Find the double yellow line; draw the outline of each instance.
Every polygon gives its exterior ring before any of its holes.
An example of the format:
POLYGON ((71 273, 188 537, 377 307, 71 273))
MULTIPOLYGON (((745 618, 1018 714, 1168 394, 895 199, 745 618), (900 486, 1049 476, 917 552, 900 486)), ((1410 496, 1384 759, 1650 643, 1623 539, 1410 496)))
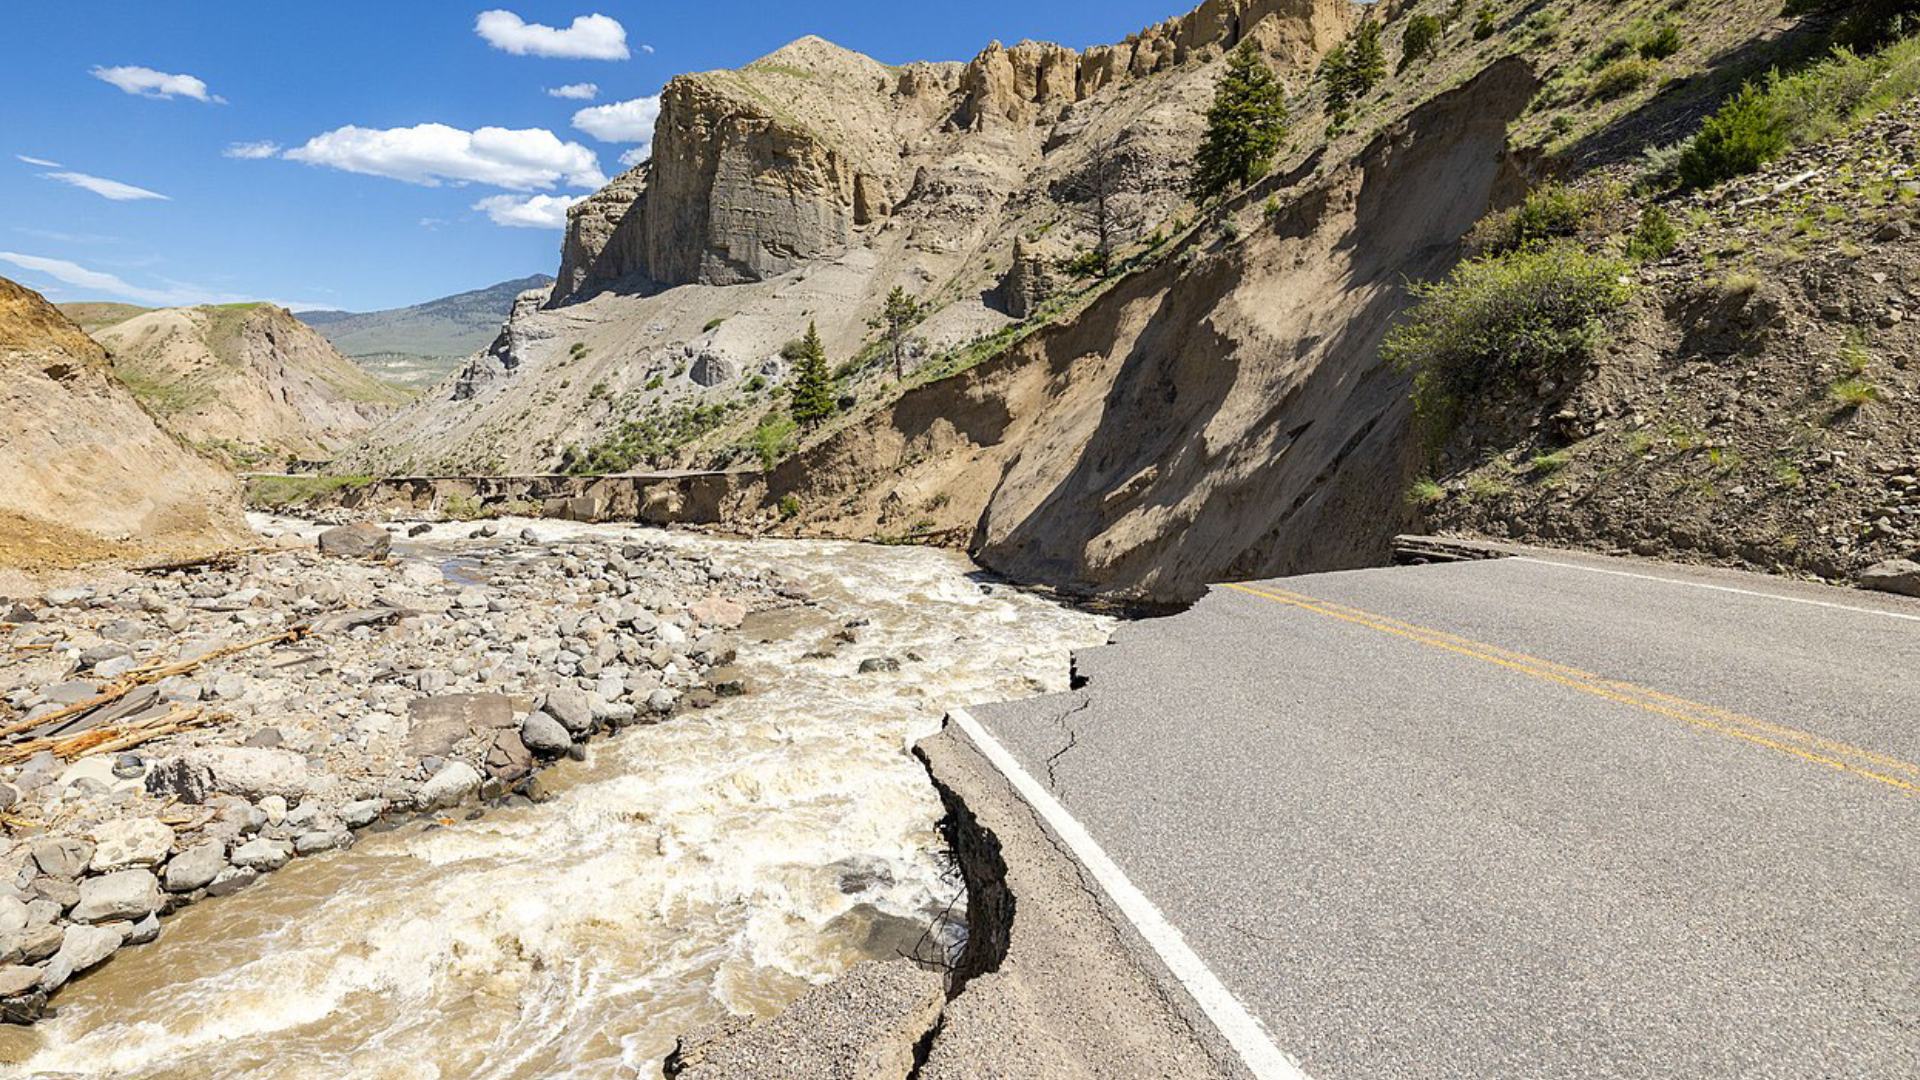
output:
POLYGON ((1540 658, 1327 601, 1288 592, 1231 584, 1223 587, 1323 615, 1518 672, 1614 702, 1619 703, 1887 785, 1909 795, 1920 794, 1920 766, 1808 732, 1631 684, 1614 680, 1540 658))

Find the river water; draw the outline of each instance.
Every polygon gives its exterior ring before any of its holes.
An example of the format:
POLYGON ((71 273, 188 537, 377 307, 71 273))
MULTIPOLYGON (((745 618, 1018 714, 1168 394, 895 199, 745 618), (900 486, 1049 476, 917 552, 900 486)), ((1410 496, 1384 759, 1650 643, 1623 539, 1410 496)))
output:
MULTIPOLYGON (((632 729, 545 775, 554 800, 443 827, 414 826, 365 838, 350 850, 298 861, 252 889, 193 907, 166 921, 158 944, 128 951, 60 994, 58 1019, 8 1034, 0 1075, 208 1080, 432 1080, 653 1077, 678 1034, 731 1013, 765 1015, 864 958, 908 952, 962 891, 938 857, 938 800, 906 746, 936 729, 946 706, 1065 689, 1069 650, 1106 641, 1111 621, 979 580, 967 560, 947 551, 794 541, 735 541, 648 532, 647 536, 731 565, 771 567, 811 588, 819 608, 757 617, 744 631, 741 661, 753 692, 657 727, 632 729), (859 642, 826 659, 807 659, 849 620, 866 618, 859 642), (912 654, 899 674, 855 675, 860 658, 912 654)), ((539 523, 543 535, 630 535, 635 529, 539 523)))

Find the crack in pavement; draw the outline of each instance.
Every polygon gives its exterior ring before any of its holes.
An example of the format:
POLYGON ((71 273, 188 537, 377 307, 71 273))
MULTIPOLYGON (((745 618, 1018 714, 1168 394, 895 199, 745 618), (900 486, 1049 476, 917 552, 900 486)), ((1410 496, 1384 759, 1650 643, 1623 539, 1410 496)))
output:
POLYGON ((1080 704, 1053 718, 1053 723, 1065 731, 1067 738, 1066 744, 1045 760, 1048 787, 1057 792, 1061 791, 1057 775, 1057 765, 1066 754, 1077 746, 1078 732, 1067 723, 1069 718, 1090 708, 1092 703, 1090 696, 1081 695, 1080 704))

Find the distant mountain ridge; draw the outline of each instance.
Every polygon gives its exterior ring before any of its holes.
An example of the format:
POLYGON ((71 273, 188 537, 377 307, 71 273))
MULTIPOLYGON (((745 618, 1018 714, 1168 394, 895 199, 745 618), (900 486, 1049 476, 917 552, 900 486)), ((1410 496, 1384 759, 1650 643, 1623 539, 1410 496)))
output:
POLYGON ((297 318, 326 336, 339 351, 386 381, 415 388, 428 386, 459 366, 459 361, 493 342, 519 294, 530 290, 550 288, 555 279, 543 273, 402 308, 366 313, 338 311, 313 311, 296 314, 297 318))

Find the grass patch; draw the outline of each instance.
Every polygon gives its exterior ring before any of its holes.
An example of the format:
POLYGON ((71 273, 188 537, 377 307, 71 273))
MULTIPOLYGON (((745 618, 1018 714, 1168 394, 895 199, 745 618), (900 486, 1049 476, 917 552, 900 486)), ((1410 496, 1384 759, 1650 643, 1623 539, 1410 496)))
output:
POLYGON ((293 476, 256 476, 245 479, 245 502, 250 507, 276 511, 308 504, 323 496, 343 491, 359 490, 374 483, 377 477, 365 475, 331 476, 314 475, 293 476))
POLYGON ((1829 389, 1829 398, 1844 409, 1858 409, 1882 400, 1882 393, 1878 387, 1869 380, 1859 377, 1854 377, 1835 382, 1829 389))
POLYGON ((1444 486, 1431 479, 1421 479, 1414 482, 1407 494, 1408 503, 1417 507, 1433 506, 1447 499, 1447 492, 1444 486))
POLYGON ((1529 463, 1534 472, 1542 476, 1551 476, 1565 469, 1572 461, 1571 451, 1563 450, 1534 456, 1529 463))

